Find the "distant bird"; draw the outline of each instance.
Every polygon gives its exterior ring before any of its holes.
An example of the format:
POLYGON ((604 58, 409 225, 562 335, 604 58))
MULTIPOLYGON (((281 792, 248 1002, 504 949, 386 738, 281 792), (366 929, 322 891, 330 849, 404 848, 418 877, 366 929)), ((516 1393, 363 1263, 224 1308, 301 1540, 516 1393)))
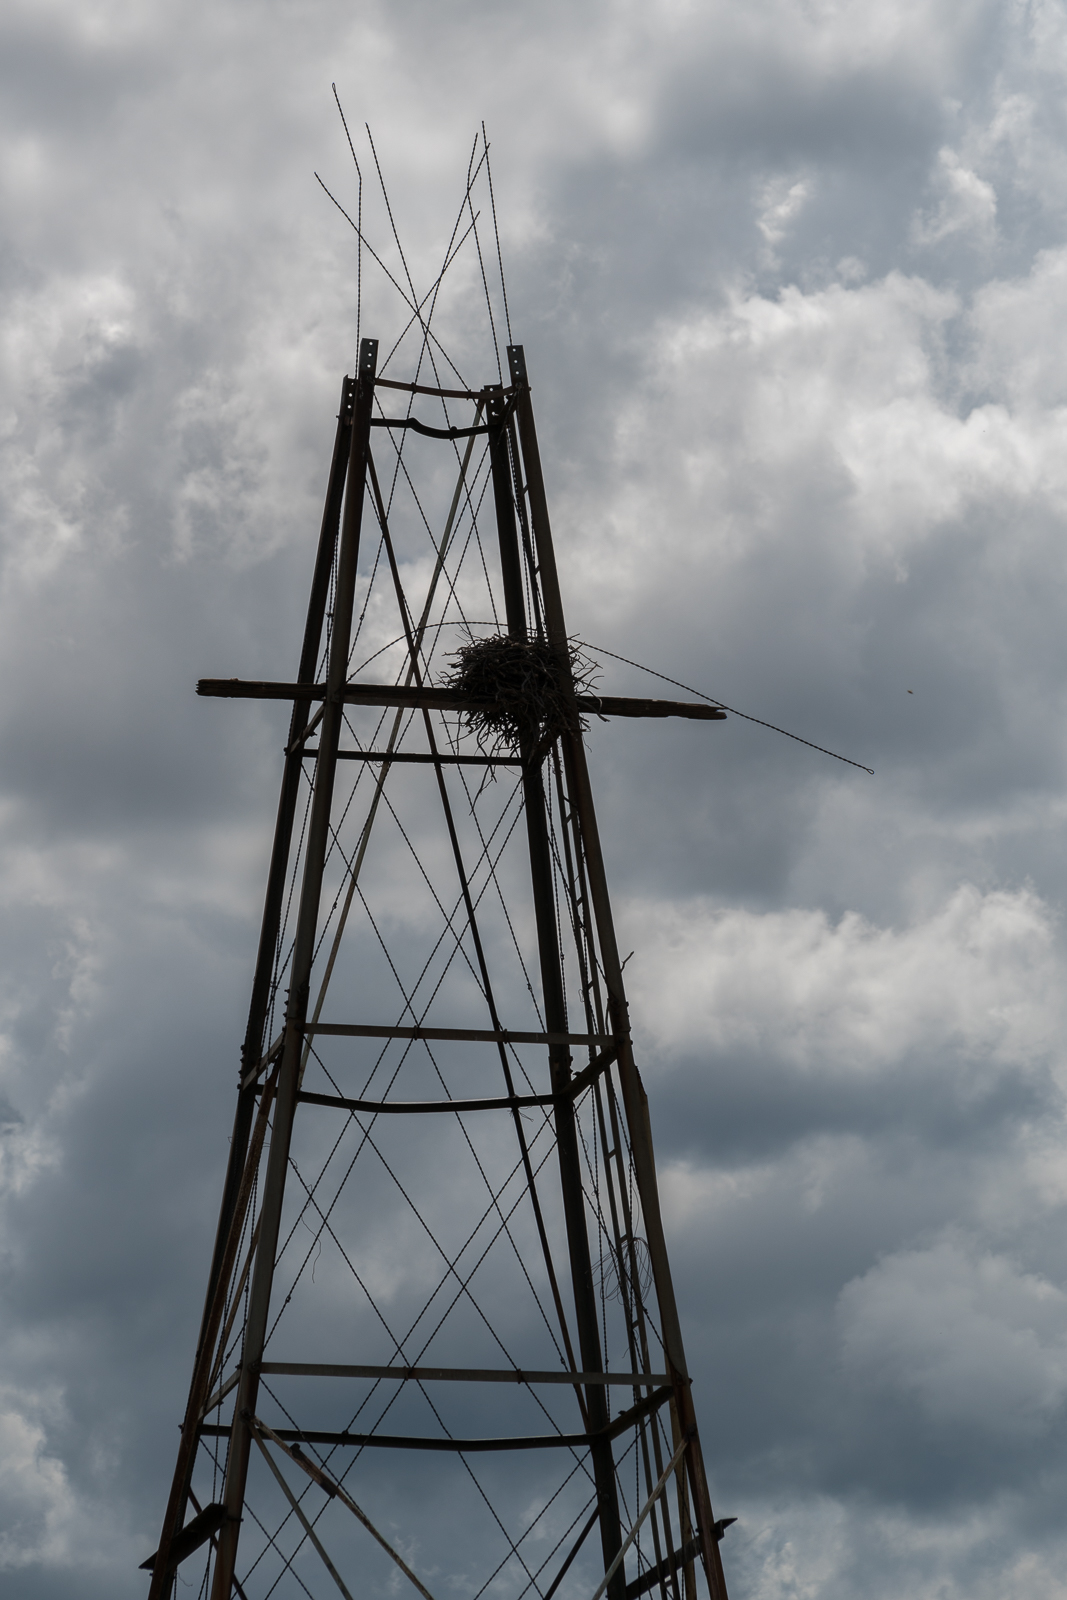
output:
POLYGON ((914 691, 910 689, 906 690, 909 694, 913 694, 914 691))

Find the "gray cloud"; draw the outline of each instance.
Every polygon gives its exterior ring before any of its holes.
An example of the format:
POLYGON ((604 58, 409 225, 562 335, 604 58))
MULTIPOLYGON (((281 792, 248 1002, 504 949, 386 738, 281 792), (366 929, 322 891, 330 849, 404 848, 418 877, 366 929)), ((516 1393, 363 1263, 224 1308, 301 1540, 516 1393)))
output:
MULTIPOLYGON (((876 768, 873 780, 749 725, 590 729, 589 742, 625 943, 716 1506, 741 1518, 724 1547, 734 1597, 1059 1594, 1064 1416, 1062 687, 1064 297, 1063 18, 1054 7, 630 8, 361 7, 70 8, 14 8, 2 25, 4 246, 0 254, 0 809, 4 907, 0 993, 0 1262, 0 1571, 19 1598, 142 1594, 136 1564, 153 1545, 176 1439, 221 1179, 284 731, 276 710, 196 703, 200 674, 287 676, 294 662, 339 385, 355 341, 354 241, 310 176, 317 167, 347 205, 356 189, 328 87, 337 80, 354 127, 372 123, 417 282, 436 272, 479 117, 490 126, 514 330, 527 346, 571 625, 589 638, 876 768)), ((474 269, 461 266, 440 326, 478 380, 490 372, 474 269)), ((362 330, 399 332, 396 291, 367 268, 362 330)), ((417 943, 420 901, 407 886, 389 912, 417 943)), ((397 265, 367 165, 367 227, 397 265)), ((605 657, 604 689, 654 682, 605 657)), ((446 1530, 454 1502, 427 1486, 428 1525, 446 1530)), ((374 893, 403 857, 394 835, 374 893)))

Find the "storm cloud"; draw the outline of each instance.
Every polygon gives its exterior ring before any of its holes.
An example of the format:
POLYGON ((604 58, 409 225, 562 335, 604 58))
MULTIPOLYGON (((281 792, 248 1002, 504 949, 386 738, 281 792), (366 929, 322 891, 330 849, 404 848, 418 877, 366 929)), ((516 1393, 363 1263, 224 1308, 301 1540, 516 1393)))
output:
MULTIPOLYGON (((1064 902, 1067 430, 1067 11, 1061 3, 649 3, 197 5, 12 1, 0 22, 0 673, 0 1271, 0 1573, 18 1600, 139 1596, 167 1492, 213 1237, 285 734, 277 708, 197 702, 198 675, 287 678, 294 670, 340 385, 356 343, 355 239, 312 175, 352 206, 356 179, 329 85, 335 80, 364 164, 367 233, 396 262, 362 127, 370 122, 415 281, 427 287, 438 270, 481 119, 490 135, 513 332, 527 352, 569 623, 599 661, 604 692, 658 692, 640 663, 874 770, 874 777, 751 723, 592 726, 587 738, 664 1188, 665 1215, 717 1514, 739 1517, 722 1548, 733 1600, 1062 1597, 1067 1456, 1067 1213, 1064 902)), ((361 332, 395 338, 404 306, 365 256, 361 332)), ((448 338, 470 351, 479 280, 463 265, 448 338)))

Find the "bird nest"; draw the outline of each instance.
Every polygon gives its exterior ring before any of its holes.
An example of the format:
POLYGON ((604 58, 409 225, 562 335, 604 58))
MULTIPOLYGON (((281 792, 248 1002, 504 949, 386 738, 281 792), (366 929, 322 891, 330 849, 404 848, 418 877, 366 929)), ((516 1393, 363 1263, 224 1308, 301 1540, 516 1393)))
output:
POLYGON ((583 656, 575 643, 567 642, 565 657, 544 639, 518 640, 501 634, 469 642, 450 656, 453 665, 447 684, 479 703, 463 713, 466 731, 474 732, 480 749, 493 756, 518 750, 524 742, 542 743, 566 732, 579 733, 586 727, 573 695, 590 688, 596 665, 583 656))

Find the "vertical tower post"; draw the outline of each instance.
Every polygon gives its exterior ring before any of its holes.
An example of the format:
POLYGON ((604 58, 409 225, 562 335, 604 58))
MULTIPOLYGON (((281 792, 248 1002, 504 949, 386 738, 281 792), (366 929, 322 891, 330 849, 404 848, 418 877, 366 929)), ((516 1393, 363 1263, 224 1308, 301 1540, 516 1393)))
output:
MULTIPOLYGON (((603 1366, 573 1103, 566 1092, 572 1078, 570 1049, 566 1044, 549 1046, 552 1091, 558 1098, 555 1107, 556 1139, 581 1361, 585 1372, 602 1373, 603 1366)), ((541 762, 535 753, 535 738, 526 735, 521 744, 524 801, 546 1027, 549 1033, 567 1034, 567 1023, 541 762)), ((487 406, 492 475, 509 637, 525 642, 527 630, 503 394, 492 394, 487 406)), ((609 1425, 604 1386, 591 1384, 586 1389, 586 1400, 604 1560, 608 1568, 620 1550, 622 1538, 611 1441, 594 1437, 609 1425)), ((621 1562, 608 1587, 609 1600, 625 1600, 625 1577, 621 1562)))

